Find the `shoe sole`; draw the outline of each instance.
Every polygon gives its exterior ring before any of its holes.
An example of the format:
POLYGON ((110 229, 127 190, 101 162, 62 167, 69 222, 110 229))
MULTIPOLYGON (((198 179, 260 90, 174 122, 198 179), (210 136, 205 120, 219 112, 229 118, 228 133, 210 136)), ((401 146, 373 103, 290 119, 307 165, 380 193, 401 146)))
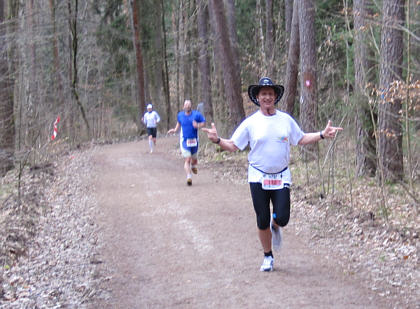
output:
POLYGON ((192 185, 192 179, 187 179, 187 185, 190 186, 192 185))
POLYGON ((272 267, 268 269, 261 269, 260 267, 260 271, 263 272, 269 272, 273 271, 273 267, 272 267))
POLYGON ((193 168, 191 169, 194 174, 197 174, 198 172, 197 168, 193 168))

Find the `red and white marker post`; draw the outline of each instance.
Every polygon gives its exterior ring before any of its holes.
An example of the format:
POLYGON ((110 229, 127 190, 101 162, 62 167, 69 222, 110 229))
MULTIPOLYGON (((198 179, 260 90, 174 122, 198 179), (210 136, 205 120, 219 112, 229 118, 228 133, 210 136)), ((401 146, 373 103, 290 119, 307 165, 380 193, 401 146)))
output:
POLYGON ((55 121, 53 127, 54 125, 53 135, 51 136, 51 140, 55 140, 56 136, 57 136, 58 130, 57 126, 60 121, 60 117, 59 115, 55 121))

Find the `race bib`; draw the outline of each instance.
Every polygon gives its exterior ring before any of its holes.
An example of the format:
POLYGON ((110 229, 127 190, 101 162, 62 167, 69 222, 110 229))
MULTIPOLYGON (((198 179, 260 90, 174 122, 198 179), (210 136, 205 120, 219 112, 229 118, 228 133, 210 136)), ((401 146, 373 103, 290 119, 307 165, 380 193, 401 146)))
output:
POLYGON ((192 139, 187 139, 186 142, 187 147, 196 147, 198 145, 197 140, 196 138, 190 138, 192 139))
POLYGON ((276 190, 281 189, 284 187, 284 183, 282 179, 282 173, 274 174, 267 174, 263 173, 262 180, 262 188, 265 190, 276 190))

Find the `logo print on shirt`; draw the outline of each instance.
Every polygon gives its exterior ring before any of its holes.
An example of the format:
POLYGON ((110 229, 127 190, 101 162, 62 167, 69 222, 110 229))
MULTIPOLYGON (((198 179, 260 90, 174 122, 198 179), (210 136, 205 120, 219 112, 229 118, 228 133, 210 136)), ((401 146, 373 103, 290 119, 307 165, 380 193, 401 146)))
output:
POLYGON ((288 142, 289 141, 287 136, 283 136, 285 137, 281 137, 279 138, 281 142, 288 142))

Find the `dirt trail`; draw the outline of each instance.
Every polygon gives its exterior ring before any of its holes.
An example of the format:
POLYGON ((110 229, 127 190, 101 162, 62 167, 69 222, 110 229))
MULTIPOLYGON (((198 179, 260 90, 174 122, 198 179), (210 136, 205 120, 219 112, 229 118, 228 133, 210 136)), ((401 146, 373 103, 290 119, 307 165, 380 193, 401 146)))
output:
POLYGON ((101 147, 93 159, 94 169, 97 174, 93 181, 100 214, 97 219, 103 234, 104 247, 101 252, 104 265, 111 277, 104 288, 110 291, 110 298, 95 304, 91 308, 319 308, 387 308, 373 293, 344 277, 333 267, 328 265, 321 255, 316 255, 297 237, 286 228, 284 232, 285 242, 282 252, 275 255, 275 272, 263 273, 258 270, 263 257, 256 233, 255 216, 252 207, 248 186, 216 182, 211 171, 199 169, 199 174, 193 178, 193 187, 188 187, 185 182, 182 159, 169 153, 177 143, 177 138, 159 138, 157 151, 149 155, 147 141, 128 143, 101 147))

